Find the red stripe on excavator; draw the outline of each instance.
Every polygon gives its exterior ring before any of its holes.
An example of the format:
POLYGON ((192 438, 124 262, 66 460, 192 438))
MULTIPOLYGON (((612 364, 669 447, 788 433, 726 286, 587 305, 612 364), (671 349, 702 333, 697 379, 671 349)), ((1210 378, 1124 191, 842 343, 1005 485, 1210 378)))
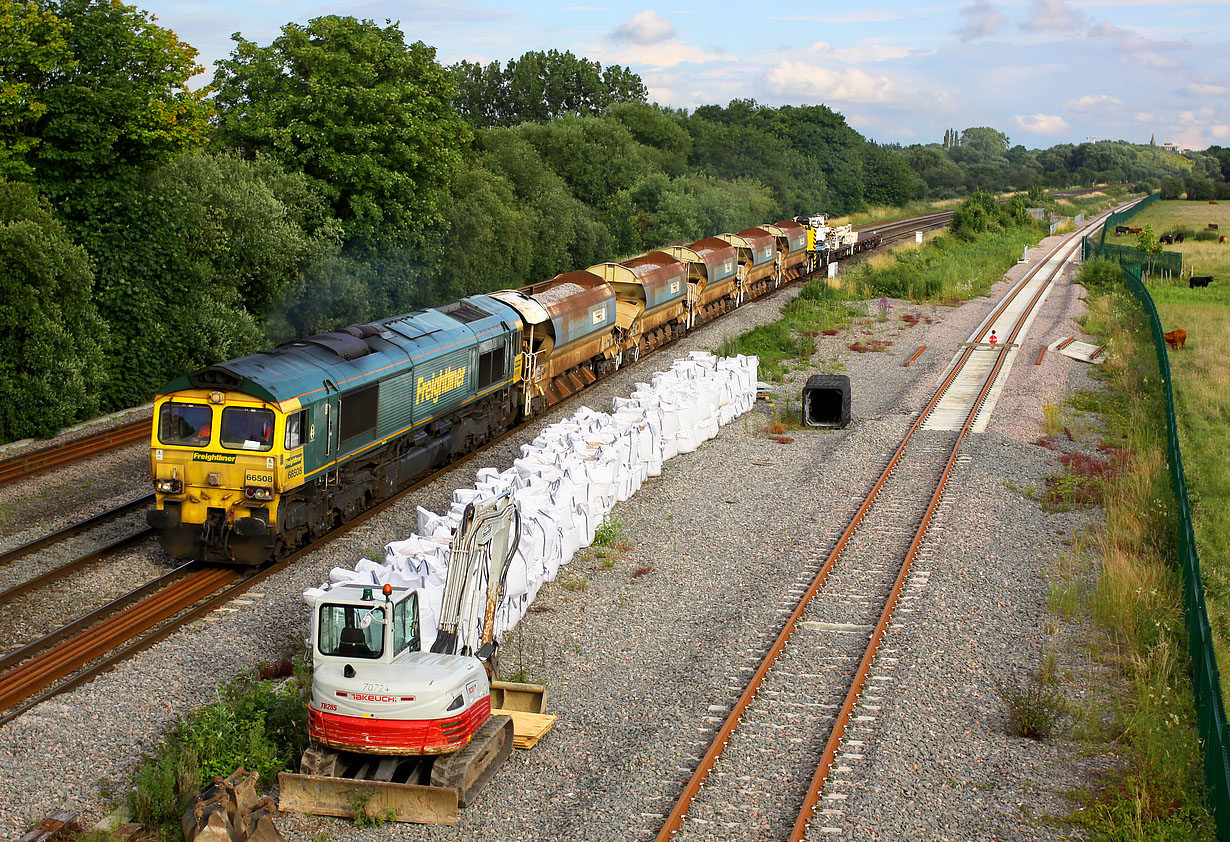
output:
POLYGON ((323 712, 309 706, 309 732, 312 739, 336 749, 361 753, 408 755, 450 753, 463 747, 491 714, 489 695, 477 702, 467 710, 456 716, 438 719, 422 720, 381 719, 347 716, 323 712))

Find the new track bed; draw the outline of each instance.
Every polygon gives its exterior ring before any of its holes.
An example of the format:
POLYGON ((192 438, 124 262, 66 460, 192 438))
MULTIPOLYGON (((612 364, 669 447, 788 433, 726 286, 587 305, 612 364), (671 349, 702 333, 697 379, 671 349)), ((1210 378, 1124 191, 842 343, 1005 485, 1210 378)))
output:
POLYGON ((847 795, 836 780, 827 795, 831 807, 819 807, 837 760, 860 698, 865 706, 857 721, 874 721, 875 695, 864 696, 884 632, 889 626, 961 448, 1044 296, 1083 231, 1071 236, 1010 290, 961 350, 925 409, 920 413, 845 530, 825 555, 783 626, 731 709, 719 708, 725 718, 657 834, 657 840, 728 840, 817 839, 843 831, 826 823, 847 795), (976 392, 963 396, 964 419, 955 429, 925 430, 923 425, 958 382, 964 393, 968 368, 975 369, 976 392), (1005 334, 997 344, 986 342, 993 328, 1005 334))

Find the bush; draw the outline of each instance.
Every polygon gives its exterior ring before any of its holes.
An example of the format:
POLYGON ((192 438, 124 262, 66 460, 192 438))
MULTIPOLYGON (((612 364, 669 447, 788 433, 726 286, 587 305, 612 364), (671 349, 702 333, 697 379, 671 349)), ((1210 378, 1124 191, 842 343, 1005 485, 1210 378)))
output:
POLYGON ((1087 288, 1105 290, 1121 284, 1123 276, 1121 267, 1119 263, 1103 258, 1099 258, 1083 263, 1076 277, 1076 282, 1087 288))
POLYGON ((1023 684, 1004 684, 998 690, 1006 705, 1006 713, 1009 734, 1040 740, 1050 737, 1066 711, 1066 704, 1061 695, 1045 687, 1037 677, 1033 676, 1023 684))
POLYGON ((238 766, 258 773, 261 787, 270 786, 279 771, 294 769, 307 742, 306 706, 311 682, 302 678, 278 690, 269 682, 248 677, 221 689, 219 701, 194 710, 172 728, 153 756, 146 756, 134 774, 128 807, 134 820, 151 827, 164 826, 174 831, 189 800, 217 775, 230 775, 238 766))
POLYGON ((1202 242, 1213 242, 1218 241, 1220 236, 1219 232, 1215 230, 1205 229, 1206 230, 1197 231, 1192 237, 1192 239, 1202 242))

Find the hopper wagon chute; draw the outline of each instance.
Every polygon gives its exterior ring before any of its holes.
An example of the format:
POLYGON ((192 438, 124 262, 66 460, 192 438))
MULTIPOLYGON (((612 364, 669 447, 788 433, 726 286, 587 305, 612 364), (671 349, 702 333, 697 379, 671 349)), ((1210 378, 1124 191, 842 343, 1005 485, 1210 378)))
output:
POLYGON ((784 220, 773 225, 765 225, 760 228, 774 236, 777 251, 776 258, 776 271, 777 285, 794 280, 814 268, 808 265, 807 230, 804 226, 792 220, 784 220))
POLYGON ((523 323, 523 368, 524 414, 535 414, 578 391, 596 380, 597 376, 615 368, 618 353, 613 334, 616 318, 616 296, 610 285, 600 277, 587 271, 575 270, 560 275, 553 279, 516 290, 496 291, 490 295, 517 311, 523 323))
POLYGON ((662 251, 651 252, 619 263, 604 263, 589 267, 588 272, 603 278, 610 284, 616 295, 616 341, 619 347, 617 362, 638 360, 641 354, 658 347, 686 329, 687 267, 677 258, 662 251))
POLYGON ((701 321, 707 321, 725 312, 729 304, 733 304, 738 274, 738 253, 736 248, 726 241, 710 236, 697 241, 688 246, 671 246, 664 249, 666 253, 679 260, 685 265, 688 290, 687 299, 687 325, 689 329, 701 321))
POLYGON ((773 235, 760 228, 747 228, 735 234, 721 234, 717 237, 735 247, 738 253, 739 268, 738 273, 738 291, 736 295, 736 306, 749 297, 757 297, 774 286, 776 248, 773 235))

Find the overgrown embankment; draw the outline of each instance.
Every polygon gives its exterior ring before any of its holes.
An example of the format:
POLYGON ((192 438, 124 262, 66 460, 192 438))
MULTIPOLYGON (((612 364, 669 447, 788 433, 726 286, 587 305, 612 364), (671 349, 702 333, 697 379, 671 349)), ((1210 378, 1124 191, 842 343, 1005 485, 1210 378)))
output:
POLYGON ((1092 618, 1096 630, 1088 644, 1091 659, 1112 669, 1111 685, 1102 687, 1099 703, 1089 705, 1077 719, 1076 736, 1086 739, 1093 751, 1112 750, 1125 760, 1124 766, 1080 795, 1086 805, 1069 820, 1088 829, 1095 839, 1184 840, 1213 839, 1213 821, 1203 802, 1202 756, 1196 729, 1175 538, 1175 509, 1167 463, 1164 413, 1150 331, 1138 303, 1123 290, 1119 265, 1098 260, 1085 265, 1077 280, 1092 291, 1084 329, 1107 343, 1106 362, 1097 370, 1105 391, 1077 393, 1068 403, 1072 423, 1093 421, 1103 452, 1113 454, 1117 470, 1082 477, 1079 466, 1067 466, 1062 476, 1075 478, 1066 484, 1093 488, 1104 511, 1103 522, 1077 541, 1080 548, 1052 586, 1051 609, 1064 616, 1092 618))

